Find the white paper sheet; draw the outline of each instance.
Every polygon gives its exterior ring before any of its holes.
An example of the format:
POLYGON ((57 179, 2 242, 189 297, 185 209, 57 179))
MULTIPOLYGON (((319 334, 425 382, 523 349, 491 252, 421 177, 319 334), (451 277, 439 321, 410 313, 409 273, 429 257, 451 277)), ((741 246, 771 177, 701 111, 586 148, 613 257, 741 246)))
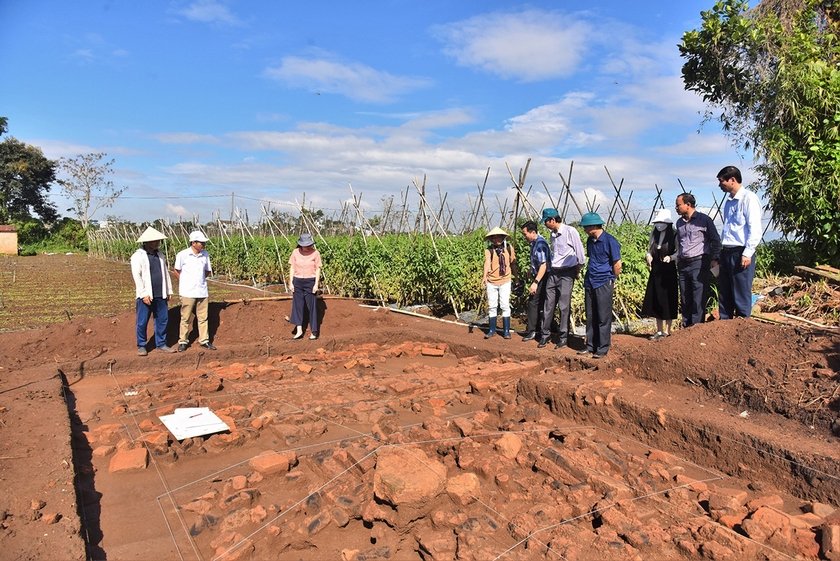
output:
POLYGON ((179 408, 175 410, 173 414, 158 417, 177 440, 221 432, 230 430, 227 424, 223 422, 220 418, 207 407, 201 407, 197 408, 179 408))

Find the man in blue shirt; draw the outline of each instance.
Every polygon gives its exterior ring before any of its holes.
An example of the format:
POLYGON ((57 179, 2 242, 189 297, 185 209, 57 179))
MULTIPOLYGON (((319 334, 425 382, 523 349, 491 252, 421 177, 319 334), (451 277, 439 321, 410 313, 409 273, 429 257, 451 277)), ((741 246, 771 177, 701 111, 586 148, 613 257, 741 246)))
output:
POLYGON ((611 342, 611 331, 613 311, 613 300, 614 284, 621 271, 622 266, 619 241, 603 229, 604 223, 598 213, 590 212, 583 216, 580 224, 588 235, 587 246, 588 263, 584 280, 584 288, 586 319, 586 349, 577 353, 582 355, 591 354, 596 359, 604 357, 608 353, 611 342))
POLYGON ((551 258, 551 253, 547 242, 544 237, 539 234, 536 222, 527 220, 521 227, 522 234, 530 244, 530 275, 533 280, 528 289, 527 314, 527 323, 526 332, 522 340, 527 341, 535 339, 541 325, 541 309, 544 303, 546 278, 551 258))
POLYGON ((734 166, 726 166, 717 175, 720 189, 729 195, 725 197, 723 212, 723 227, 721 235, 720 272, 718 281, 719 295, 719 319, 730 319, 737 316, 750 317, 752 306, 752 287, 755 271, 755 251, 762 238, 761 208, 758 196, 741 185, 742 179, 740 170, 734 166))
POLYGON ((721 248, 720 237, 712 219, 708 215, 696 210, 696 199, 692 193, 684 192, 676 197, 676 210, 680 217, 676 223, 678 243, 678 274, 682 321, 682 326, 687 327, 704 322, 712 277, 719 268, 719 257, 721 248))

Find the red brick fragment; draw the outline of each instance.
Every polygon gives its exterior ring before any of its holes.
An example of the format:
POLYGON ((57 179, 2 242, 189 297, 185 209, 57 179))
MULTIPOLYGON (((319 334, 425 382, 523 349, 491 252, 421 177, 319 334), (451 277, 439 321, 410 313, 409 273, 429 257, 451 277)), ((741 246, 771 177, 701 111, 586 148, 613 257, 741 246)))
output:
POLYGON ((117 451, 112 458, 109 467, 109 473, 115 473, 129 471, 144 470, 148 465, 148 454, 146 448, 136 448, 134 449, 117 451))

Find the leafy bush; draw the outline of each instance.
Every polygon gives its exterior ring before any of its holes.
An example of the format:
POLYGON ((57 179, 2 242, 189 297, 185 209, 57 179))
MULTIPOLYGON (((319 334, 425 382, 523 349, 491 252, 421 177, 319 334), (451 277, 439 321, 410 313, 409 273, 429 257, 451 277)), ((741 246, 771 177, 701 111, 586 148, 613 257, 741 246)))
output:
POLYGON ((772 274, 787 276, 793 274, 795 265, 813 265, 814 253, 807 251, 802 242, 778 239, 760 244, 756 251, 756 276, 761 277, 766 277, 772 274))
POLYGON ((87 231, 83 229, 78 221, 70 218, 63 218, 48 228, 40 220, 32 219, 17 223, 19 245, 22 245, 21 255, 34 255, 39 252, 84 252, 88 251, 87 231))
MULTIPOLYGON (((485 307, 485 293, 481 284, 486 231, 477 231, 467 234, 437 238, 416 234, 388 234, 381 236, 330 236, 316 241, 323 258, 323 286, 333 294, 365 298, 403 305, 424 304, 438 310, 472 310, 485 307)), ((288 259, 296 237, 268 236, 241 237, 235 235, 212 239, 208 247, 216 274, 263 284, 287 283, 288 259)), ((649 274, 644 259, 651 227, 631 223, 609 226, 608 231, 618 239, 622 247, 623 271, 615 290, 615 313, 624 320, 636 319, 640 311, 649 274)), ((759 246, 758 263, 760 272, 777 267, 791 268, 802 259, 800 246, 791 242, 771 242, 759 246)), ((97 256, 127 260, 139 245, 130 240, 109 239, 105 236, 91 236, 91 252, 97 256)), ((528 275, 529 245, 518 229, 511 233, 521 275, 528 275)), ((578 324, 584 316, 583 277, 573 285, 572 314, 578 324)), ((189 245, 184 237, 169 237, 163 247, 171 263, 177 251, 189 245)), ((512 297, 515 312, 523 311, 526 298, 521 294, 512 297)), ((541 232, 548 239, 548 232, 540 225, 541 232)), ((585 233, 578 231, 585 246, 585 233)))

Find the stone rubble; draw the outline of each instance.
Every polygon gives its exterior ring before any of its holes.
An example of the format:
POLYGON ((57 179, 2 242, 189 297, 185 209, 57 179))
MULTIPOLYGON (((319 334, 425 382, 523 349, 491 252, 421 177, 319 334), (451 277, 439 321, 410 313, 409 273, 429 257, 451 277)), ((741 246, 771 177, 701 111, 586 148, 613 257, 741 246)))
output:
MULTIPOLYGON (((324 544, 345 543, 332 557, 352 561, 399 559, 475 561, 496 558, 636 561, 646 559, 840 559, 840 511, 828 504, 798 500, 767 489, 756 491, 742 482, 683 461, 673 455, 591 427, 574 427, 538 404, 517 400, 515 386, 517 376, 540 373, 537 361, 455 359, 446 346, 409 342, 396 346, 362 345, 350 350, 277 357, 264 364, 212 363, 193 377, 164 381, 165 375, 150 376, 145 386, 122 413, 141 417, 136 435, 126 434, 123 423, 100 424, 86 433, 96 462, 109 461, 108 471, 115 475, 146 468, 150 458, 175 463, 182 456, 218 453, 255 444, 267 434, 280 442, 221 475, 179 491, 177 498, 192 537, 208 558, 247 559, 314 550, 324 544), (156 417, 176 401, 181 406, 210 406, 231 428, 230 433, 175 442, 156 417), (302 388, 317 386, 324 370, 331 372, 330 391, 319 391, 325 398, 303 411, 289 405, 302 388), (428 360, 450 359, 419 387, 413 375, 430 369, 428 360), (301 440, 333 442, 319 450, 295 452, 294 445, 301 440), (248 380, 249 393, 226 395, 225 389, 248 380), (401 372, 379 375, 395 359, 403 365, 401 372), (400 426, 396 408, 419 421, 400 426), (348 425, 369 427, 370 433, 339 431, 348 425)), ((587 407, 610 408, 621 379, 581 384, 573 399, 587 407)), ((654 422, 667 426, 667 412, 657 411, 654 422)))

